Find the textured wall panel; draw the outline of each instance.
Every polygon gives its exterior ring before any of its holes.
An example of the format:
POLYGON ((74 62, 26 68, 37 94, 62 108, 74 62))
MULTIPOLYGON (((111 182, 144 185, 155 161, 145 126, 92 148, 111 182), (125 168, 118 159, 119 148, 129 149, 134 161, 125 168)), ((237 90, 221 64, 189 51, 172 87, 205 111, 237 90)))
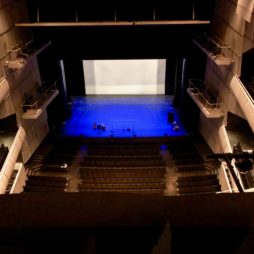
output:
POLYGON ((238 0, 236 12, 237 14, 238 15, 244 19, 248 22, 251 22, 253 10, 254 2, 254 0, 238 0))

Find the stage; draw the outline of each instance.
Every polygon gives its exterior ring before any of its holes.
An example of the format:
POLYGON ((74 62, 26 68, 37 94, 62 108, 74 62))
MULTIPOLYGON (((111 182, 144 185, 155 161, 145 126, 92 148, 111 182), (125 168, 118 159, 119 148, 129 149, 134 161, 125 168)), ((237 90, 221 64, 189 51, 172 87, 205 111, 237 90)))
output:
POLYGON ((140 137, 175 137, 188 135, 187 134, 180 121, 177 111, 172 105, 172 97, 163 95, 155 95, 151 96, 141 95, 138 96, 134 95, 127 96, 117 95, 107 95, 93 96, 89 95, 84 97, 72 97, 70 104, 70 117, 62 124, 61 131, 61 136, 76 137, 82 136, 90 138, 110 138, 115 137, 119 138, 140 137), (169 120, 169 115, 171 116, 169 120))

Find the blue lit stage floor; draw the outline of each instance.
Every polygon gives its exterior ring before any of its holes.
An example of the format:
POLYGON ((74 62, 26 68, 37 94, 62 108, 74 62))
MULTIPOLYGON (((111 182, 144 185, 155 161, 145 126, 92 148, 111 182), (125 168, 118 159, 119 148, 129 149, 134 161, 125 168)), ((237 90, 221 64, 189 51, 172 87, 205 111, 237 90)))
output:
POLYGON ((164 95, 146 96, 107 96, 100 96, 73 97, 71 103, 71 116, 62 124, 61 134, 64 136, 71 136, 76 137, 82 135, 86 137, 100 137, 104 138, 109 137, 151 137, 174 136, 180 136, 187 135, 180 121, 177 113, 172 104, 172 98, 164 95), (106 129, 105 130, 97 129, 93 129, 93 123, 105 125, 106 129), (168 112, 174 112, 174 124, 168 122, 168 112), (176 124, 179 128, 177 130, 176 124))

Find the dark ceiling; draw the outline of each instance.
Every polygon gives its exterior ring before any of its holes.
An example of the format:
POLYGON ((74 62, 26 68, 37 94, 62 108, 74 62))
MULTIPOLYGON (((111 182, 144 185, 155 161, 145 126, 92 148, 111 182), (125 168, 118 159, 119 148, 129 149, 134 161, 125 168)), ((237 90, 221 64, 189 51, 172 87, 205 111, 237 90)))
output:
MULTIPOLYGON (((33 28, 35 37, 40 40, 51 40, 54 51, 61 58, 72 57, 87 59, 124 58, 167 58, 195 54, 195 47, 192 42, 194 38, 205 33, 209 33, 210 25, 208 24, 194 25, 158 25, 136 26, 84 27, 45 27, 33 28)), ((143 3, 131 0, 127 2, 113 1, 86 1, 76 0, 70 1, 34 0, 27 0, 30 17, 30 22, 73 22, 128 21, 182 20, 210 20, 212 16, 213 10, 214 0, 191 0, 169 1, 147 1, 143 3)))
POLYGON ((38 21, 43 22, 57 22, 84 21, 127 21, 150 20, 189 20, 193 19, 202 20, 210 20, 213 10, 214 0, 180 0, 176 1, 148 0, 144 2, 135 0, 123 1, 110 0, 108 1, 87 1, 75 0, 71 1, 61 0, 27 0, 29 8, 30 16, 32 22, 38 21))

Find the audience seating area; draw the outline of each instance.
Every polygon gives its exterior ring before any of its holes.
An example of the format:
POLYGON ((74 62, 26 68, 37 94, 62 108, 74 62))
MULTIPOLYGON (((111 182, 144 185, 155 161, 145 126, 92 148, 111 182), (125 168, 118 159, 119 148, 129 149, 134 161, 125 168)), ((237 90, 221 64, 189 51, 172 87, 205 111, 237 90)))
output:
POLYGON ((196 194, 205 193, 215 193, 221 190, 218 178, 216 173, 213 172, 216 170, 212 170, 200 154, 198 150, 195 146, 190 140, 187 139, 182 141, 172 142, 168 145, 168 149, 171 156, 177 169, 179 175, 176 182, 176 186, 177 190, 180 195, 196 194))
POLYGON ((178 177, 177 181, 177 185, 179 194, 187 194, 206 193, 213 193, 219 191, 220 191, 220 186, 217 177, 217 175, 212 174, 210 175, 202 175, 192 176, 178 177))
POLYGON ((192 142, 188 140, 182 140, 184 141, 180 141, 170 142, 168 145, 168 150, 171 155, 175 165, 176 165, 178 172, 195 171, 200 171, 204 170, 204 160, 200 155, 196 148, 192 142))
POLYGON ((80 164, 80 168, 79 169, 82 181, 79 185, 79 190, 89 192, 119 192, 132 193, 163 194, 165 186, 165 180, 164 176, 166 168, 165 163, 160 155, 160 145, 138 143, 132 144, 116 144, 94 144, 88 145, 87 152, 88 155, 84 157, 80 164))
MULTIPOLYGON (((74 159, 79 150, 78 144, 69 141, 64 139, 56 140, 52 147, 48 151, 44 151, 48 149, 42 148, 43 152, 39 151, 36 152, 31 159, 32 168, 28 172, 26 184, 24 187, 24 192, 61 192, 66 191, 66 187, 68 186, 68 179, 67 175, 68 167, 71 166, 74 159)), ((48 143, 45 147, 51 147, 48 143)))
POLYGON ((33 175, 29 176, 24 187, 24 192, 64 192, 67 185, 68 180, 66 177, 46 176, 31 176, 33 175))
POLYGON ((215 193, 220 191, 220 187, 216 171, 212 170, 214 166, 209 166, 211 163, 203 159, 195 145, 187 138, 186 139, 167 142, 167 153, 170 157, 165 157, 165 153, 161 149, 162 145, 158 143, 142 142, 127 142, 123 143, 115 141, 111 142, 100 141, 94 142, 79 142, 71 140, 60 139, 55 142, 44 157, 35 155, 35 159, 38 166, 29 173, 24 192, 51 192, 69 191, 92 192, 116 192, 127 193, 161 195, 168 192, 170 184, 179 195, 197 194, 204 193, 215 193), (177 181, 168 182, 166 172, 166 168, 170 171, 170 166, 173 163, 176 169, 177 181))
POLYGON ((17 171, 15 170, 13 170, 12 174, 10 179, 6 190, 6 194, 10 193, 11 190, 15 180, 17 173, 17 171))
POLYGON ((103 144, 99 143, 101 144, 89 144, 89 148, 87 152, 88 155, 97 156, 156 156, 160 155, 160 146, 159 144, 149 143, 145 143, 147 144, 141 143, 142 144, 137 143, 127 144, 129 143, 124 144, 124 143, 103 144))
POLYGON ((45 157, 43 161, 43 164, 40 169, 43 172, 51 172, 66 173, 68 169, 69 166, 71 166, 73 161, 79 150, 79 145, 76 143, 72 142, 68 142, 68 140, 61 139, 57 141, 57 142, 49 153, 45 157))

